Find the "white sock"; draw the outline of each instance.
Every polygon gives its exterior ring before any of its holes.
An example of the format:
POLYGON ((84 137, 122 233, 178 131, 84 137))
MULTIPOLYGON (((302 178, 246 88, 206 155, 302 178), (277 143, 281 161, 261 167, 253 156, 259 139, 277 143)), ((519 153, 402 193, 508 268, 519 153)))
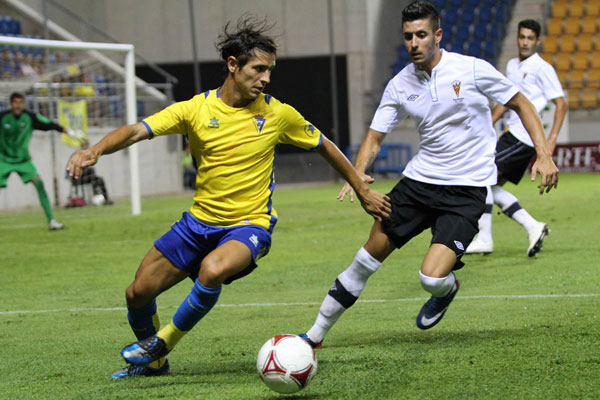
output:
POLYGON ((323 301, 314 325, 305 333, 313 342, 318 343, 322 342, 328 332, 347 308, 353 304, 363 291, 369 277, 379 269, 381 263, 370 255, 364 248, 361 248, 356 255, 351 265, 339 275, 336 281, 323 301), (336 287, 338 282, 343 286, 342 288, 336 287))
POLYGON ((419 271, 420 278, 421 284, 424 289, 431 294, 436 297, 443 297, 447 295, 451 291, 454 286, 456 279, 454 273, 450 271, 450 274, 445 277, 441 278, 436 278, 428 276, 419 271))
POLYGON ((492 242, 492 210, 494 202, 492 191, 490 186, 487 186, 486 204, 484 213, 483 213, 478 222, 479 230, 478 239, 486 243, 492 242))
POLYGON ((501 207, 503 212, 528 230, 532 228, 537 222, 526 210, 521 207, 516 197, 495 184, 492 188, 495 203, 501 207))

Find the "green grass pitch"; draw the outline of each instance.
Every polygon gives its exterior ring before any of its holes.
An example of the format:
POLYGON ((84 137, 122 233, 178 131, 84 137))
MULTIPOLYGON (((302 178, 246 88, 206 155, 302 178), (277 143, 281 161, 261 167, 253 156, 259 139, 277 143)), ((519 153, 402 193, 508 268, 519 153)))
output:
MULTIPOLYGON (((340 203, 334 199, 341 185, 331 185, 277 190, 273 199, 280 216, 270 253, 253 274, 224 288, 218 304, 170 354, 171 376, 111 381, 110 374, 123 366, 118 351, 134 339, 126 319, 124 292, 148 248, 190 205, 192 196, 144 199, 142 216, 130 216, 128 202, 120 202, 110 207, 91 207, 56 211, 56 218, 68 225, 65 231, 48 232, 40 209, 0 213, 0 397, 6 399, 269 399, 280 397, 262 384, 255 370, 255 355, 265 340, 276 334, 303 332, 312 325, 320 303, 338 273, 345 269, 366 239, 372 222, 358 204, 340 203)), ((528 259, 526 231, 494 209, 495 252, 488 256, 465 256, 467 266, 457 273, 462 287, 442 322, 430 331, 420 331, 413 322, 427 295, 419 284, 418 269, 431 237, 427 231, 390 256, 379 272, 372 277, 358 303, 341 318, 317 353, 320 368, 313 382, 292 399, 600 399, 600 174, 563 174, 557 190, 539 197, 535 185, 524 180, 519 186, 506 186, 535 217, 549 224, 551 231, 538 258, 528 259)), ((158 304, 163 323, 167 322, 192 286, 187 280, 159 297, 158 304)), ((380 181, 373 186, 386 193, 395 181, 380 181)))

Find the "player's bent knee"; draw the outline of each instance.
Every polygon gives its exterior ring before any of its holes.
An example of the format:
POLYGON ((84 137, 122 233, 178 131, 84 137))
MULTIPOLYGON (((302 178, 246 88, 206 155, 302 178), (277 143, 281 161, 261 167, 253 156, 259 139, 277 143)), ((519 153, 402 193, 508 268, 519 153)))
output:
POLYGON ((217 259, 208 257, 203 260, 198 275, 198 279, 204 286, 211 287, 216 287, 221 285, 225 281, 228 276, 222 264, 217 259))

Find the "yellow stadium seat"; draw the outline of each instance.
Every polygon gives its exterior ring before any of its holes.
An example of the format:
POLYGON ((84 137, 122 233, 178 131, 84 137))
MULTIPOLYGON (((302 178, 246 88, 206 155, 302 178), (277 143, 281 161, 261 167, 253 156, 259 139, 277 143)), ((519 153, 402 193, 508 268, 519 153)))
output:
POLYGON ((568 71, 571 67, 571 55, 569 54, 560 53, 556 55, 555 63, 555 67, 557 70, 564 71, 568 71))
POLYGON ((583 17, 584 13, 584 3, 582 2, 574 1, 567 7, 569 16, 574 17, 580 18, 583 17))
POLYGON ((578 109, 580 106, 579 94, 577 90, 568 91, 567 98, 569 109, 578 109))
POLYGON ((558 50, 558 38, 555 36, 547 36, 544 40, 542 45, 542 49, 543 53, 555 54, 558 50))
POLYGON ((600 69, 591 69, 590 71, 589 69, 586 79, 586 86, 589 88, 596 88, 596 89, 600 88, 600 69))
POLYGON ((574 54, 573 55, 572 61, 573 69, 576 70, 586 70, 588 69, 589 61, 589 53, 587 52, 578 52, 574 54))
POLYGON ((549 63, 553 65, 554 64, 554 60, 555 54, 546 53, 542 53, 541 55, 542 59, 543 59, 549 63))
POLYGON ((593 69, 600 69, 600 52, 593 52, 591 56, 591 60, 590 67, 593 69))
POLYGON ((566 85, 568 73, 568 71, 556 71, 557 75, 562 86, 565 87, 566 85))
POLYGON ((582 31, 583 33, 594 34, 596 33, 598 25, 598 18, 595 16, 591 16, 593 17, 588 16, 583 19, 582 24, 582 31))
POLYGON ((583 89, 584 87, 585 72, 582 70, 573 70, 568 74, 567 83, 567 87, 572 90, 573 89, 583 89))
POLYGON ((559 42, 561 52, 571 53, 575 51, 575 36, 573 35, 563 35, 559 42))
POLYGON ((597 108, 598 106, 598 91, 595 89, 585 89, 582 91, 581 98, 581 106, 588 109, 593 108, 597 108))
POLYGON ((565 2, 555 2, 552 8, 552 16, 555 18, 565 18, 567 15, 567 6, 565 2))
POLYGON ((577 51, 582 52, 586 52, 591 53, 593 49, 594 45, 594 39, 592 35, 590 34, 583 34, 578 36, 576 40, 577 46, 577 51))
POLYGON ((586 2, 585 13, 588 16, 592 16, 596 17, 596 16, 600 15, 600 1, 596 0, 589 0, 586 2))
POLYGON ((552 18, 548 20, 547 29, 548 36, 549 35, 558 36, 562 34, 563 33, 562 28, 563 23, 563 19, 559 18, 552 18))
POLYGON ((580 28, 580 22, 581 18, 577 17, 569 17, 566 21, 564 29, 564 33, 567 34, 571 35, 575 35, 579 34, 580 28))

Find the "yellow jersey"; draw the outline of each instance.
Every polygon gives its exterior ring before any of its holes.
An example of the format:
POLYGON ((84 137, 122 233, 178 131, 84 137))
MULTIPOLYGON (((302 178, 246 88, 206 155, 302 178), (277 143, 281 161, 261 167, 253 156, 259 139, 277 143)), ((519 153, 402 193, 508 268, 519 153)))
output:
POLYGON ((151 137, 176 133, 187 135, 192 155, 197 165, 196 191, 190 213, 203 222, 211 225, 224 227, 248 224, 259 225, 271 232, 277 220, 277 214, 272 205, 272 196, 275 184, 274 167, 277 144, 289 144, 308 150, 321 145, 322 133, 291 106, 280 102, 271 96, 262 94, 246 107, 236 108, 226 105, 219 96, 219 88, 195 96, 190 100, 176 103, 143 120, 151 137))

